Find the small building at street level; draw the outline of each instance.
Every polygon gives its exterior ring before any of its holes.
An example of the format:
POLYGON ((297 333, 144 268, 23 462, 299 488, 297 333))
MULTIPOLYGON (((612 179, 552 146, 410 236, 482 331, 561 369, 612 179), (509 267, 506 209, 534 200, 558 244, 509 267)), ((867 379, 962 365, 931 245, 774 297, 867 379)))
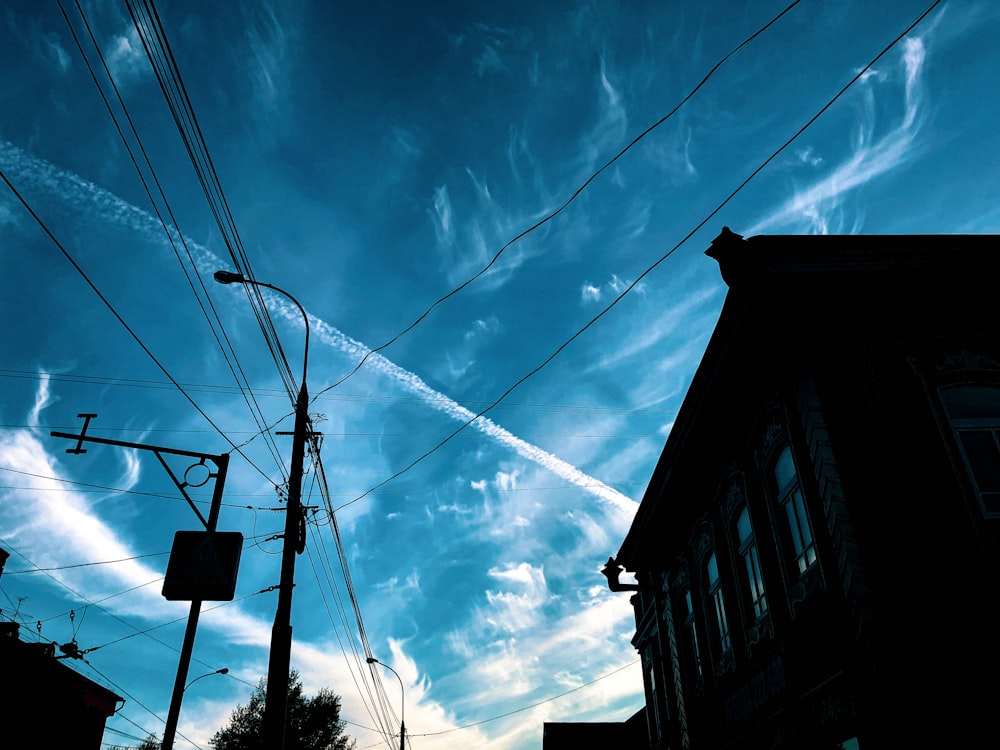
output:
POLYGON ((62 659, 78 657, 79 652, 74 641, 59 647, 60 655, 56 655, 56 644, 23 642, 19 637, 19 624, 3 621, 0 625, 0 738, 0 747, 25 747, 62 749, 101 750, 106 719, 113 715, 124 699, 66 665, 62 659))
POLYGON ((630 592, 637 625, 632 644, 643 662, 648 747, 657 750, 1000 747, 1000 564, 1000 236, 757 236, 746 239, 725 229, 706 253, 718 263, 728 289, 721 314, 627 535, 605 569, 612 590, 630 592))

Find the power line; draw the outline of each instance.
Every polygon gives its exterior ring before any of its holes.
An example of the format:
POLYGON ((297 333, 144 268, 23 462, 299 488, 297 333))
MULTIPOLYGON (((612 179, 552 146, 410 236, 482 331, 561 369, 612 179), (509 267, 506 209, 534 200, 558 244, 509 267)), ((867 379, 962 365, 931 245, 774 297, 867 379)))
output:
POLYGON ((6 185, 46 235, 62 254, 141 349, 203 418, 211 425, 222 438, 252 466, 267 479, 267 475, 254 464, 197 403, 189 393, 174 378, 162 363, 125 320, 110 301, 98 288, 69 252, 55 236, 46 224, 12 183, 1 167, 0 178, 6 185))
POLYGON ((62 566, 42 568, 35 568, 30 570, 14 571, 4 571, 5 576, 30 574, 42 572, 48 572, 61 571, 94 566, 107 565, 169 555, 169 551, 164 552, 150 553, 112 560, 81 563, 62 566))
MULTIPOLYGON (((260 428, 265 420, 251 390, 245 374, 202 280, 185 237, 179 226, 130 114, 84 12, 78 0, 76 6, 111 87, 123 112, 162 202, 188 259, 218 326, 218 332, 208 313, 174 240, 174 234, 170 230, 159 208, 131 146, 127 139, 69 18, 60 0, 59 7, 87 69, 124 146, 162 228, 205 319, 251 413, 260 428)), ((268 439, 267 444, 280 470, 283 465, 273 439, 268 439)))
POLYGON ((385 343, 367 352, 354 368, 344 376, 315 395, 313 400, 327 391, 337 387, 355 374, 363 366, 370 356, 385 349, 418 325, 438 306, 483 276, 509 247, 550 221, 565 210, 593 181, 616 162, 650 133, 668 120, 702 88, 707 82, 725 63, 799 4, 802 0, 794 0, 779 13, 744 40, 714 65, 711 69, 689 93, 665 115, 644 130, 602 166, 593 173, 558 207, 531 226, 519 233, 500 248, 483 268, 434 302, 415 320, 385 343))
POLYGON ((559 694, 502 714, 475 722, 450 729, 437 732, 418 734, 409 733, 411 737, 424 737, 437 736, 474 727, 510 716, 556 700, 593 685, 602 680, 606 679, 640 663, 640 660, 636 660, 586 683, 559 694))
MULTIPOLYGON (((605 406, 589 404, 566 404, 506 401, 501 405, 506 409, 520 409, 528 411, 567 412, 589 415, 655 415, 676 416, 678 409, 664 409, 605 406)), ((173 384, 165 381, 141 380, 115 377, 49 373, 42 371, 0 370, 0 377, 19 379, 38 379, 47 378, 52 381, 156 389, 174 389, 173 384)), ((312 400, 343 401, 369 403, 404 404, 424 405, 430 403, 451 401, 446 397, 383 396, 376 394, 347 393, 339 392, 318 396, 312 400)), ((238 386, 187 383, 181 383, 188 392, 199 392, 224 394, 237 393, 241 390, 238 386)), ((107 430, 125 431, 129 429, 147 432, 199 432, 195 430, 149 430, 144 428, 106 427, 91 425, 90 431, 107 430)), ((264 388, 251 388, 256 396, 285 396, 284 391, 264 388)), ((487 404, 485 401, 462 400, 471 405, 487 404)), ((229 434, 251 434, 247 431, 230 431, 229 434)))
MULTIPOLYGON (((230 256, 239 273, 249 280, 255 280, 251 265, 235 223, 196 114, 154 3, 148 0, 139 3, 135 0, 125 0, 128 10, 190 159, 230 256)), ((293 404, 295 400, 295 380, 263 298, 261 289, 255 284, 244 284, 244 289, 264 336, 265 341, 293 404)))
POLYGON ((416 458, 403 468, 370 488, 359 496, 335 509, 340 510, 363 499, 376 490, 407 472, 441 448, 471 424, 489 412, 517 388, 544 368, 574 341, 608 313, 648 275, 670 257, 713 218, 765 168, 799 137, 886 54, 940 4, 941 0, 934 0, 922 13, 858 72, 815 114, 732 190, 721 202, 689 231, 683 238, 643 271, 606 306, 560 345, 540 363, 503 392, 500 396, 434 446, 416 458))

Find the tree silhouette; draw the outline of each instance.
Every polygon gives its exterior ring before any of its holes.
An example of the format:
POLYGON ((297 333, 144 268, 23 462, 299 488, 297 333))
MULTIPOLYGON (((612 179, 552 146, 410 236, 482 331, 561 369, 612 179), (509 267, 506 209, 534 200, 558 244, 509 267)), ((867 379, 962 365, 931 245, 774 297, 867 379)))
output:
MULTIPOLYGON (((327 688, 322 688, 316 696, 309 698, 305 697, 298 671, 292 670, 289 675, 285 750, 353 750, 354 742, 344 734, 344 724, 340 720, 341 698, 327 688)), ((266 692, 266 679, 262 678, 246 706, 239 704, 230 717, 228 725, 215 733, 210 742, 214 750, 264 750, 262 730, 266 692)))

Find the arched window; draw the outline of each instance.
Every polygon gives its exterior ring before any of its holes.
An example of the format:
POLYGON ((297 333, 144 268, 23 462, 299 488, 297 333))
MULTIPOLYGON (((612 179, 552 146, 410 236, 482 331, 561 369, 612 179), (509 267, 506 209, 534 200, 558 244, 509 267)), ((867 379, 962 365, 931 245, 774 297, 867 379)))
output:
POLYGON ((750 520, 748 508, 744 507, 737 520, 738 551, 745 571, 751 607, 754 618, 761 618, 767 611, 767 601, 760 565, 759 555, 750 520))
POLYGON ((728 651, 731 646, 731 641, 722 588, 716 556, 714 551, 709 557, 706 563, 706 578, 708 589, 708 597, 714 618, 714 624, 717 630, 717 635, 720 654, 728 651))
POLYGON ((816 550, 813 536, 798 475, 792 455, 790 447, 786 446, 779 455, 774 466, 774 477, 777 489, 777 502, 787 524, 791 545, 792 559, 800 575, 816 562, 816 550))

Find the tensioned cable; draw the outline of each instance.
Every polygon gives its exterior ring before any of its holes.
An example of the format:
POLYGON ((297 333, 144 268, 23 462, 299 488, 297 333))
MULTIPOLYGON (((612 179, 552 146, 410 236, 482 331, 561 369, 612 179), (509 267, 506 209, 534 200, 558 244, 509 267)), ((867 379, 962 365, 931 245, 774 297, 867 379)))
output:
POLYGON ((619 668, 586 683, 551 697, 503 714, 447 730, 437 732, 410 734, 411 737, 426 737, 442 735, 470 728, 507 717, 556 700, 595 684, 600 681, 613 676, 633 666, 640 664, 641 660, 636 660, 619 668))
MULTIPOLYGON (((348 598, 351 604, 361 649, 359 654, 355 639, 348 639, 358 673, 363 675, 365 667, 362 663, 362 659, 371 656, 372 652, 350 570, 336 518, 331 514, 332 505, 329 488, 318 445, 315 439, 311 439, 308 444, 312 461, 313 486, 318 487, 327 513, 348 598)), ((328 576, 330 586, 345 633, 351 632, 347 615, 339 589, 331 572, 328 576)), ((372 713, 372 708, 368 709, 374 721, 384 727, 388 726, 386 707, 387 698, 380 681, 376 681, 376 690, 382 710, 382 716, 378 720, 372 713)), ((325 557, 325 570, 332 571, 332 565, 323 538, 320 533, 317 538, 321 540, 320 549, 325 557)), ((368 681, 361 678, 371 700, 371 693, 368 681)), ((354 668, 351 668, 352 680, 354 676, 354 668)))
POLYGON ((724 208, 755 177, 797 139, 845 93, 876 63, 917 26, 940 4, 941 0, 934 0, 926 9, 840 89, 826 104, 756 168, 706 216, 678 242, 646 269, 604 308, 561 344, 543 361, 518 380, 486 407, 460 426, 441 441, 402 469, 378 483, 354 499, 337 507, 338 511, 362 499, 405 473, 441 448, 480 417, 488 413, 518 387, 543 369, 574 341, 609 312, 649 274, 670 257, 724 208))
MULTIPOLYGON (((79 487, 85 487, 92 491, 103 491, 121 494, 184 502, 182 498, 172 495, 131 490, 66 479, 61 477, 49 476, 0 466, 0 470, 46 480, 69 484, 79 487)), ((225 507, 254 510, 271 510, 271 508, 249 506, 240 504, 222 503, 220 507, 225 507)), ((43 491, 43 488, 19 486, 3 486, 2 489, 30 490, 34 492, 43 491)), ((202 505, 211 505, 209 500, 193 499, 192 502, 202 505)), ((44 488, 44 491, 58 491, 54 488, 44 488)))
MULTIPOLYGON (((84 596, 65 583, 49 573, 44 573, 58 585, 64 588, 89 606, 94 606, 116 621, 135 631, 142 630, 132 624, 84 596)), ((146 637, 162 646, 163 646, 179 654, 179 649, 147 633, 146 637)), ((6 548, 15 553, 34 567, 38 567, 22 553, 5 541, 6 548)), ((208 668, 213 667, 199 659, 195 658, 193 660, 208 668)), ((129 591, 157 582, 153 581, 134 588, 129 591)))
MULTIPOLYGON (((241 240, 197 118, 155 6, 152 2, 143 2, 144 8, 137 8, 135 0, 126 0, 126 5, 176 124, 236 270, 248 279, 255 279, 248 256, 241 240)), ((244 288, 265 338, 265 342, 277 366, 291 402, 295 401, 295 380, 264 302, 261 290, 254 284, 243 284, 244 288)))
MULTIPOLYGON (((346 614, 332 575, 332 569, 329 563, 329 556, 322 542, 318 547, 323 554, 319 556, 319 569, 310 548, 306 547, 307 556, 319 588, 319 592, 339 646, 348 665, 352 680, 366 710, 374 723, 383 725, 383 716, 377 716, 374 708, 375 700, 368 683, 362 678, 364 685, 364 691, 359 683, 342 637, 341 630, 337 625, 330 603, 322 584, 321 571, 332 594, 345 634, 350 632, 347 623, 346 614)), ((360 673, 360 659, 354 639, 347 639, 354 656, 360 673)), ((385 727, 382 725, 380 732, 384 734, 385 727)), ((318 533, 318 525, 312 522, 318 533)))
POLYGON ((269 481, 269 477, 246 456, 236 443, 231 440, 170 373, 166 368, 98 288, 69 252, 62 244, 14 185, 0 166, 0 177, 29 214, 48 237, 137 344, 175 387, 232 448, 269 481))
MULTIPOLYGON (((185 615, 136 632, 126 635, 100 645, 87 648, 82 653, 87 654, 141 635, 145 635, 155 630, 161 629, 177 623, 188 621, 189 615, 185 615)), ((235 604, 270 591, 270 588, 266 588, 229 601, 225 601, 210 607, 204 607, 201 611, 202 614, 227 606, 235 604)))
MULTIPOLYGON (((179 226, 130 114, 84 11, 77 0, 76 7, 131 131, 162 202, 199 283, 217 324, 218 330, 213 323, 170 231, 129 142, 124 133, 77 34, 60 0, 60 9, 76 45, 107 111, 130 158, 155 214, 178 261, 198 305, 207 321, 218 346, 258 427, 263 427, 266 421, 250 387, 248 380, 207 291, 185 237, 179 226)), ((267 434, 265 441, 279 469, 283 472, 283 463, 273 439, 267 434)))
MULTIPOLYGON (((147 738, 134 736, 121 731, 110 727, 106 727, 104 732, 109 732, 141 743, 145 741, 147 738)), ((104 744, 109 744, 107 743, 101 743, 104 744)))
MULTIPOLYGON (((11 570, 4 570, 4 576, 30 574, 42 572, 48 572, 68 570, 86 567, 108 565, 170 555, 170 550, 162 552, 142 554, 124 558, 73 564, 61 566, 15 571, 11 570)), ((273 535, 260 535, 252 537, 248 537, 244 546, 245 550, 253 540, 273 535)), ((154 581, 141 586, 150 585, 154 581)))
MULTIPOLYGON (((590 404, 558 404, 506 401, 501 405, 506 409, 521 409, 529 411, 564 412, 583 414, 637 416, 648 415, 677 416, 678 409, 665 409, 601 406, 590 404)), ((0 377, 41 380, 43 376, 53 381, 158 389, 174 389, 170 382, 101 376, 49 373, 38 371, 4 370, 0 368, 0 377)), ((323 400, 387 404, 406 404, 423 405, 430 403, 450 401, 447 397, 396 396, 341 392, 320 396, 323 400)), ((188 391, 224 394, 238 392, 238 386, 230 386, 190 383, 181 383, 188 391)), ((116 427, 101 427, 91 424, 90 432, 102 430, 156 432, 198 432, 198 430, 180 430, 116 427)), ((253 392, 259 396, 286 396, 285 392, 276 389, 252 388, 253 392)), ((462 403, 476 405, 488 402, 470 400, 462 403)), ((249 431, 237 431, 230 430, 229 434, 249 434, 249 431)), ((26 425, 0 425, 0 427, 25 427, 26 425)))
POLYGON ((644 130, 602 166, 588 177, 560 206, 514 237, 501 247, 484 267, 469 278, 431 304, 419 317, 385 343, 369 351, 350 372, 315 395, 314 400, 327 391, 337 387, 355 374, 363 366, 370 356, 385 349, 418 325, 438 306, 483 276, 497 261, 504 252, 514 244, 550 221, 561 213, 597 178, 650 133, 668 120, 696 94, 725 63, 799 4, 802 0, 794 0, 763 26, 753 33, 717 62, 695 87, 665 115, 644 130))
MULTIPOLYGON (((88 662, 83 662, 116 691, 120 693, 142 708, 159 721, 165 725, 166 721, 134 696, 130 694, 95 667, 88 662)), ((202 748, 183 734, 177 729, 176 734, 196 748, 202 748)), ((126 717, 122 717, 144 731, 148 731, 126 717)))
POLYGON ((63 566, 40 568, 18 571, 4 571, 4 576, 30 574, 34 573, 45 572, 60 571, 93 566, 107 565, 169 555, 169 551, 144 554, 130 557, 111 560, 81 563, 63 566))
MULTIPOLYGON (((122 494, 153 497, 162 499, 181 500, 175 496, 143 492, 87 483, 18 470, 0 466, 0 470, 73 485, 87 488, 91 491, 109 491, 122 494)), ((558 491, 603 486, 598 481, 593 484, 542 486, 526 486, 499 488, 492 490, 500 494, 545 491, 558 491)), ((379 496, 404 495, 453 495, 470 493, 466 488, 448 489, 416 490, 408 489, 379 493, 379 496)), ((262 511, 276 511, 282 509, 271 506, 255 506, 223 502, 222 507, 226 507, 262 511)), ((0 489, 29 489, 33 492, 50 491, 72 491, 53 488, 40 488, 20 486, 0 485, 0 489)), ((347 497, 356 496, 355 492, 330 493, 328 488, 324 494, 328 497, 347 497)), ((271 496, 258 493, 233 493, 232 497, 260 497, 271 496)), ((621 481, 621 485, 643 485, 646 481, 621 481)), ((195 499, 196 503, 208 505, 209 501, 195 499)))

